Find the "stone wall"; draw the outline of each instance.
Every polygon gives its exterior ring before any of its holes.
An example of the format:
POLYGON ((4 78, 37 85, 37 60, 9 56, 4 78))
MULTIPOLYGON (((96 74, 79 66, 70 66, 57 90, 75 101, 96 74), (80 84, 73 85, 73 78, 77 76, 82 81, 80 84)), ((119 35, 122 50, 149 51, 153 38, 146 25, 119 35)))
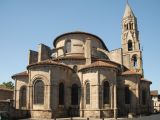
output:
POLYGON ((123 61, 122 56, 122 49, 120 48, 118 49, 116 49, 109 52, 110 58, 110 60, 120 64, 122 64, 122 59, 123 61))
POLYGON ((43 118, 48 119, 52 118, 52 111, 46 110, 31 110, 31 114, 32 118, 39 118, 39 119, 43 118))
MULTIPOLYGON (((59 38, 58 39, 56 43, 57 54, 58 56, 56 57, 67 55, 67 56, 71 54, 87 54, 85 49, 87 49, 89 48, 86 48, 85 43, 86 43, 86 39, 88 39, 88 37, 91 41, 90 49, 95 48, 100 48, 104 49, 102 44, 98 38, 97 40, 97 38, 90 35, 82 34, 72 34, 74 35, 69 36, 71 35, 67 35, 59 38), (67 40, 70 39, 71 41, 71 52, 66 54, 65 53, 65 41, 67 40)), ((93 53, 94 56, 98 56, 94 54, 96 54, 97 53, 93 53)))
POLYGON ((38 62, 49 59, 51 55, 51 51, 50 47, 47 46, 43 44, 39 44, 38 49, 38 62))
POLYGON ((38 52, 36 51, 30 50, 29 53, 29 64, 32 64, 38 62, 38 52))

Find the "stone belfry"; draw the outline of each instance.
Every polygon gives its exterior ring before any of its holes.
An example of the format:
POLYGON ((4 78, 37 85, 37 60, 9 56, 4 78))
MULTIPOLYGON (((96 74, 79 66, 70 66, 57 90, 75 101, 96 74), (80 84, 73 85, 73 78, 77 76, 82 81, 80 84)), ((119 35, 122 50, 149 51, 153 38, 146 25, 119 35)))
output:
POLYGON ((123 18, 122 19, 122 41, 123 57, 123 64, 128 68, 133 71, 137 72, 143 75, 143 71, 142 58, 142 53, 140 48, 139 33, 137 23, 137 19, 134 14, 131 8, 127 2, 123 18))

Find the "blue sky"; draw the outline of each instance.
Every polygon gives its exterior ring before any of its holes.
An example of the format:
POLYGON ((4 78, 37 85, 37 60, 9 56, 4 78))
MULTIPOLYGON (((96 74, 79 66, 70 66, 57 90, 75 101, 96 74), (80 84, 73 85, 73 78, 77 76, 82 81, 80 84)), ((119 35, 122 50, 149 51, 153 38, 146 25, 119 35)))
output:
MULTIPOLYGON (((53 48, 53 41, 55 37, 66 32, 77 31, 82 31, 91 33, 96 35, 103 39, 105 43, 109 50, 115 49, 121 47, 121 22, 125 7, 126 3, 126 0, 0 0, 0 83, 12 80, 11 77, 14 74, 25 70, 28 63, 28 50, 30 49, 37 50, 37 46, 39 43, 43 43, 53 48)), ((145 78, 152 81, 151 89, 158 89, 160 92, 160 81, 159 77, 160 71, 159 72, 160 66, 159 62, 160 60, 160 19, 160 0, 128 0, 131 6, 134 13, 138 20, 138 27, 140 34, 140 38, 141 46, 143 46, 143 64, 144 68, 145 78)))

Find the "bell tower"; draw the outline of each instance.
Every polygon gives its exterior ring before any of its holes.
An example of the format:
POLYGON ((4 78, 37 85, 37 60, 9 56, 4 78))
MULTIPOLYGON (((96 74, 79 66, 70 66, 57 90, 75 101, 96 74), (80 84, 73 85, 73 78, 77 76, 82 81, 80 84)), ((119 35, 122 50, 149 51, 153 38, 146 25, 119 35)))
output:
POLYGON ((124 65, 129 69, 133 71, 137 72, 143 75, 143 71, 142 58, 142 53, 140 48, 139 33, 137 23, 137 19, 134 14, 131 8, 127 2, 123 18, 122 19, 122 42, 123 58, 123 65, 124 65))

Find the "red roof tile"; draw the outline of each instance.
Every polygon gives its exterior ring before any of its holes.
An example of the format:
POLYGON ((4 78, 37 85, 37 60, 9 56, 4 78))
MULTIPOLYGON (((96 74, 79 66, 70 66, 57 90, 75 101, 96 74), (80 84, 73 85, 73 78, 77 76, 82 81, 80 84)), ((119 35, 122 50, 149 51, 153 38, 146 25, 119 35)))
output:
POLYGON ((153 96, 158 96, 158 90, 152 90, 154 91, 150 91, 150 95, 153 96))
POLYGON ((0 86, 0 90, 6 91, 10 91, 13 92, 13 90, 5 87, 4 86, 0 86))
POLYGON ((89 68, 98 67, 104 67, 113 68, 117 68, 117 66, 109 62, 105 61, 98 61, 94 62, 89 65, 85 66, 80 69, 81 70, 89 68))
POLYGON ((124 72, 120 75, 142 75, 139 73, 134 71, 128 70, 124 72))
POLYGON ((62 60, 67 59, 72 59, 75 60, 73 59, 78 60, 82 60, 86 58, 82 55, 76 56, 77 55, 73 56, 65 56, 57 58, 54 59, 54 61, 62 60))
POLYGON ((67 67, 70 69, 73 69, 67 65, 66 65, 62 63, 60 63, 49 59, 47 60, 46 60, 39 62, 31 64, 27 66, 27 69, 32 66, 41 65, 57 65, 67 67))
POLYGON ((19 76, 28 76, 28 72, 26 71, 19 73, 13 75, 12 78, 19 76))

